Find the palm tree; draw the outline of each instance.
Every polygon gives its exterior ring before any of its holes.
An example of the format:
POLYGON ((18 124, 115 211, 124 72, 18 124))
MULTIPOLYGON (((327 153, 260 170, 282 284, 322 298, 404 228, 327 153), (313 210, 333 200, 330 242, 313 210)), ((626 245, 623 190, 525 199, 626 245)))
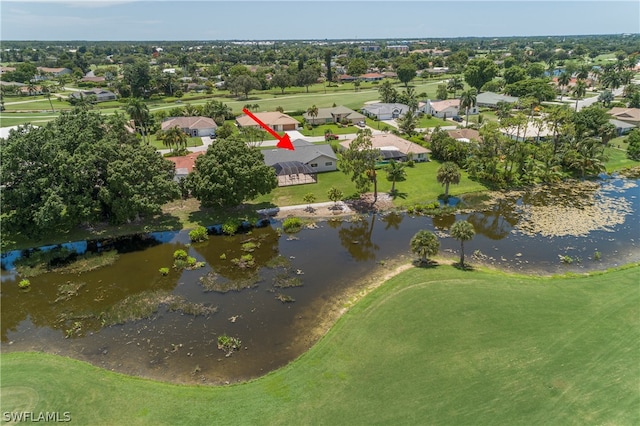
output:
POLYGON ((42 91, 45 97, 46 97, 50 104, 53 113, 54 112, 55 114, 55 110, 52 104, 51 97, 51 91, 49 87, 43 85, 42 87, 42 91))
POLYGON ((318 115, 318 108, 315 104, 313 105, 307 109, 307 113, 311 120, 312 130, 315 120, 314 120, 318 115))
MULTIPOLYGON (((147 106, 141 98, 135 98, 131 99, 127 105, 126 110, 129 114, 131 118, 139 128, 141 132, 143 140, 144 142, 146 135, 146 131, 149 120, 149 110, 147 106)), ((147 144, 150 142, 146 139, 147 144)))
POLYGON ((178 127, 174 126, 164 132, 163 137, 163 143, 170 148, 175 144, 176 150, 180 150, 181 147, 185 149, 187 145, 188 139, 185 133, 178 127))
POLYGON ((389 161, 389 162, 385 168, 387 175, 387 179, 392 182, 392 185, 390 193, 393 194, 395 193, 395 185, 397 181, 401 181, 405 180, 406 176, 406 171, 404 170, 405 164, 397 162, 393 159, 389 161))
POLYGON ((477 95, 477 91, 474 87, 469 90, 461 92, 461 96, 460 107, 465 108, 466 114, 466 122, 465 127, 468 127, 469 109, 476 105, 477 95))
POLYGON ((437 170, 437 182, 445 186, 445 194, 444 196, 445 200, 448 200, 449 194, 449 185, 452 183, 457 185, 460 181, 460 172, 458 167, 455 163, 451 162, 446 162, 437 170))
POLYGON ((614 95, 611 90, 606 89, 599 95, 598 100, 603 103, 603 106, 608 107, 614 99, 614 95))
POLYGON ((473 226, 470 222, 466 221, 456 221, 452 226, 450 230, 452 237, 461 242, 461 249, 460 266, 464 268, 464 241, 468 241, 472 239, 475 234, 475 230, 473 226))
POLYGON ((437 237, 433 232, 426 230, 420 230, 414 235, 410 241, 410 245, 412 252, 420 256, 420 262, 425 264, 428 260, 428 257, 436 255, 439 250, 440 243, 437 237))
POLYGON ((576 104, 575 109, 577 112, 578 104, 579 100, 586 94, 586 88, 587 86, 585 81, 583 80, 577 80, 576 85, 573 90, 573 93, 576 99, 576 104))
POLYGON ((447 84, 447 88, 448 90, 453 92, 453 95, 455 99, 455 97, 457 90, 462 90, 464 87, 462 80, 456 77, 454 77, 449 80, 447 84))
POLYGON ((568 73, 564 72, 558 76, 558 83, 561 88, 561 98, 560 100, 562 101, 565 89, 569 84, 571 80, 571 76, 568 73))

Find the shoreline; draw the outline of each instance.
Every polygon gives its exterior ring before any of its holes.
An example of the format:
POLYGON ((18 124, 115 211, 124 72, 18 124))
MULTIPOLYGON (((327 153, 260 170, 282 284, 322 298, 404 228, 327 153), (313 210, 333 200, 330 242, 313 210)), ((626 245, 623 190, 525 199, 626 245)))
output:
MULTIPOLYGON (((340 319, 365 298, 373 292, 385 285, 391 279, 415 267, 413 256, 409 261, 404 255, 391 260, 382 271, 375 271, 357 281, 353 285, 331 298, 330 303, 323 303, 315 318, 322 318, 314 327, 304 333, 297 336, 290 342, 291 346, 296 347, 294 357, 273 369, 256 376, 250 376, 213 380, 198 384, 182 380, 176 377, 172 379, 142 374, 132 374, 123 370, 106 367, 82 358, 81 354, 53 349, 49 350, 37 349, 32 345, 31 349, 14 351, 5 349, 11 342, 3 344, 0 349, 0 355, 17 354, 40 353, 64 357, 77 361, 84 362, 99 369, 123 375, 130 378, 148 380, 155 382, 174 385, 217 387, 250 383, 288 367, 296 362, 324 339, 333 329, 340 319)), ((493 274, 544 280, 560 280, 601 275, 621 270, 640 267, 640 262, 633 262, 601 270, 594 270, 579 274, 569 272, 561 275, 545 275, 520 273, 482 264, 470 265, 469 272, 483 272, 493 274)), ((439 256, 429 259, 435 262, 435 266, 455 267, 456 262, 446 257, 439 256)))

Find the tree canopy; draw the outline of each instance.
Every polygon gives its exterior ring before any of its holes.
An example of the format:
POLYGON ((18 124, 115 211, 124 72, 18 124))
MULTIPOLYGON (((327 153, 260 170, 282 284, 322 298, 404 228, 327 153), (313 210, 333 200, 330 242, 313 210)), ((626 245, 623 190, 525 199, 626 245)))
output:
POLYGON ((250 147, 240 138, 234 135, 224 139, 215 140, 204 155, 199 156, 196 160, 193 172, 188 175, 187 186, 195 197, 206 207, 220 206, 225 208, 239 205, 245 201, 253 199, 260 195, 267 194, 276 188, 278 184, 274 169, 264 164, 263 156, 258 148, 250 147))
POLYGON ((179 196, 178 188, 174 180, 174 165, 158 154, 153 147, 139 143, 135 137, 125 130, 126 119, 120 114, 107 118, 99 113, 77 109, 71 112, 63 112, 56 120, 38 128, 25 126, 0 141, 0 154, 3 160, 1 176, 4 187, 1 193, 1 202, 6 216, 2 221, 10 231, 22 233, 30 237, 45 236, 48 232, 67 231, 83 223, 106 221, 118 224, 159 213, 161 205, 179 196))
POLYGON ((497 65, 492 60, 485 58, 477 58, 479 59, 474 59, 468 62, 467 66, 464 71, 465 81, 471 86, 475 88, 479 91, 485 83, 490 82, 496 75, 497 77, 499 71, 497 65))
POLYGON ((377 174, 375 168, 376 163, 380 156, 380 151, 374 148, 371 138, 372 134, 370 129, 359 130, 356 138, 350 143, 349 148, 342 152, 340 163, 341 170, 346 174, 351 176, 351 180, 355 183, 357 190, 361 193, 366 193, 370 188, 372 182, 374 185, 374 200, 377 200, 377 174))

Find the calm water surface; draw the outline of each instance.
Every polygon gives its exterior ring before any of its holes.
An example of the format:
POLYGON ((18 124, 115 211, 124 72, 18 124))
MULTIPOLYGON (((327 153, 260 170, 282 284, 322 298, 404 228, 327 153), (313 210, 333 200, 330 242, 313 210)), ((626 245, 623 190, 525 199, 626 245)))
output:
MULTIPOLYGON (((519 231, 522 204, 545 205, 564 199, 559 192, 501 200, 484 211, 433 218, 394 214, 379 214, 338 221, 320 221, 317 229, 306 229, 292 236, 277 233, 278 223, 235 236, 212 236, 207 243, 189 245, 187 232, 164 233, 100 243, 118 250, 119 256, 113 265, 81 274, 48 273, 32 278, 30 291, 18 290, 19 275, 11 267, 11 254, 3 254, 0 333, 2 352, 35 350, 68 355, 105 368, 133 375, 185 383, 219 383, 240 381, 259 376, 289 362, 311 346, 347 293, 362 286, 367 277, 388 271, 393 263, 410 261, 409 240, 420 229, 430 229, 440 236, 442 253, 458 257, 460 243, 449 237, 448 230, 455 220, 466 219, 473 223, 478 234, 464 246, 468 261, 485 263, 516 271, 547 274, 599 269, 640 260, 638 212, 640 208, 638 181, 611 179, 595 195, 595 201, 609 197, 625 201, 631 207, 622 222, 581 236, 544 237, 539 235, 531 236, 519 231), (102 315, 134 297, 153 295, 159 292, 180 297, 189 302, 218 308, 216 313, 197 316, 171 310, 161 302, 150 318, 104 327, 102 315), (184 248, 199 261, 205 262, 205 268, 160 275, 159 268, 172 266, 174 250, 184 248), (242 339, 242 349, 228 357, 217 348, 217 336, 227 334, 242 339), (209 291, 200 279, 213 276, 221 283, 244 282, 247 288, 225 292, 209 291), (256 266, 239 269, 231 260, 247 253, 241 246, 250 241, 257 247, 251 252, 256 266), (302 286, 289 288, 276 288, 283 279, 300 280, 302 286), (572 265, 559 262, 561 254, 577 259, 572 265), (291 303, 283 303, 275 297, 281 293, 296 300, 291 303), (80 290, 70 295, 63 291, 71 285, 80 290), (597 250, 602 256, 598 262, 592 258, 597 250)), ((96 243, 79 243, 79 247, 96 248, 96 243)))

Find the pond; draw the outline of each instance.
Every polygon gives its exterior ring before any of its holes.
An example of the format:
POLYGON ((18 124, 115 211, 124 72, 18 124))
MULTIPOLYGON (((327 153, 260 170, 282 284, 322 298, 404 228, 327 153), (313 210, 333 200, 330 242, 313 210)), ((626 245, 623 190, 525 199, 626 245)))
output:
POLYGON ((464 219, 472 222, 478 234, 464 246, 468 261, 518 271, 549 274, 600 269, 640 260, 638 212, 640 208, 638 180, 615 178, 577 188, 571 185, 478 197, 462 197, 461 205, 481 206, 458 214, 431 218, 394 213, 367 215, 338 220, 321 220, 312 228, 289 235, 280 231, 279 221, 235 236, 212 235, 207 242, 190 245, 187 232, 158 233, 108 241, 75 243, 72 248, 118 253, 112 264, 88 272, 60 269, 32 277, 28 291, 18 289, 20 276, 12 266, 19 253, 3 254, 0 337, 3 352, 33 350, 71 356, 104 368, 128 374, 181 383, 218 383, 235 382, 257 377, 286 364, 309 348, 331 325, 350 296, 412 258, 408 242, 419 229, 433 230, 441 239, 441 253, 456 259, 461 245, 447 234, 455 220, 464 219), (178 271, 171 267, 175 250, 184 248, 202 267, 178 271), (230 354, 218 349, 218 337, 224 334, 241 340, 240 349, 230 354), (167 276, 158 271, 162 267, 170 267, 167 276))

